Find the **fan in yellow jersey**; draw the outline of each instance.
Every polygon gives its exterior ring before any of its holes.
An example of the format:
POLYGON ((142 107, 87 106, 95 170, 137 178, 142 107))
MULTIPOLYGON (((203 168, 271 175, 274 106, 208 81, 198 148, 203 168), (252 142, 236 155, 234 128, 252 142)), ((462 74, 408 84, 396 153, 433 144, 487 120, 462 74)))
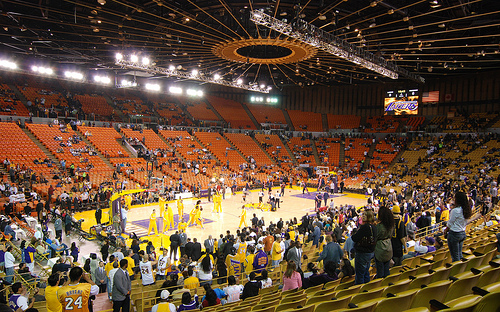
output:
POLYGON ((199 207, 200 208, 196 210, 196 213, 194 217, 196 224, 197 224, 202 228, 200 229, 204 229, 203 222, 203 218, 201 217, 201 213, 203 210, 203 208, 199 207))
POLYGON ((241 271, 241 266, 240 257, 241 256, 236 253, 236 248, 232 247, 230 251, 230 254, 227 255, 226 260, 226 264, 228 271, 228 276, 234 275, 232 276, 238 277, 241 271))
POLYGON ((164 225, 163 232, 165 232, 169 230, 174 228, 174 217, 172 208, 167 204, 166 203, 164 215, 163 221, 164 219, 164 225))
POLYGON ((97 295, 99 292, 99 288, 90 278, 88 274, 83 274, 83 269, 79 267, 73 267, 69 273, 69 277, 70 281, 68 285, 60 288, 57 292, 58 299, 62 306, 62 312, 89 312, 89 297, 97 295), (87 283, 80 283, 82 276, 87 283))
POLYGON ((245 205, 243 205, 242 208, 242 212, 240 218, 241 218, 240 221, 238 228, 242 228, 241 227, 243 223, 245 227, 247 227, 246 216, 246 212, 245 205))
POLYGON ((248 246, 245 240, 245 237, 242 233, 241 241, 236 245, 238 245, 237 249, 237 253, 240 257, 240 262, 243 263, 244 263, 246 255, 247 247, 248 246))
POLYGON ((183 219, 184 210, 184 206, 182 198, 179 198, 177 201, 178 216, 179 220, 183 219))
POLYGON ((62 287, 59 285, 60 281, 60 276, 62 275, 62 271, 57 273, 54 273, 48 278, 47 283, 48 284, 45 290, 45 294, 46 307, 48 312, 62 312, 62 307, 57 296, 57 291, 62 287))
POLYGON ((159 235, 158 232, 156 220, 156 213, 155 209, 153 209, 151 214, 150 217, 148 230, 147 234, 148 236, 151 232, 151 230, 154 230, 155 234, 158 235, 159 235))
POLYGON ((247 247, 248 253, 248 257, 247 255, 244 262, 245 272, 246 273, 248 274, 254 270, 253 266, 253 262, 255 258, 255 247, 251 245, 247 247))
POLYGON ((191 223, 195 223, 195 218, 197 214, 200 207, 201 201, 202 200, 198 200, 196 203, 194 208, 190 211, 189 216, 190 216, 188 221, 187 226, 191 225, 191 223))

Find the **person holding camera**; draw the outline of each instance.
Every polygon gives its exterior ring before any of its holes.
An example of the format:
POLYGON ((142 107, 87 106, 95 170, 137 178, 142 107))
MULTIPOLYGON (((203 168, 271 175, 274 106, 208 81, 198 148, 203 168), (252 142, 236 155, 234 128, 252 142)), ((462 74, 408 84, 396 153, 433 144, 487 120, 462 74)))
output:
MULTIPOLYGON (((28 298, 29 294, 23 286, 21 282, 17 282, 12 285, 12 290, 13 294, 9 297, 9 305, 13 312, 21 312, 26 310, 32 308, 35 300, 34 297, 28 298)), ((37 289, 34 295, 39 291, 37 289)))
POLYGON ((91 279, 87 273, 85 273, 81 267, 73 267, 69 273, 69 283, 61 288, 57 291, 57 297, 62 306, 62 312, 89 312, 89 301, 91 296, 96 296, 99 292, 99 288, 91 279))
POLYGON ((58 299, 57 295, 57 291, 62 287, 63 281, 61 278, 63 272, 57 272, 59 273, 54 273, 50 275, 47 281, 48 285, 45 290, 45 294, 46 306, 48 312, 62 312, 62 306, 58 299))

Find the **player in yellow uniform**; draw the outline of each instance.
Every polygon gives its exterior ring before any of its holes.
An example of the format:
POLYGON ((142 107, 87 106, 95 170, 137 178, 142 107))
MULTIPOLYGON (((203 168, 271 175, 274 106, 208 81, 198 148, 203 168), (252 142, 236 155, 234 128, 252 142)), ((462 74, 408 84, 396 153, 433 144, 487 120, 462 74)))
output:
POLYGON ((158 232, 156 220, 156 213, 155 209, 153 209, 151 214, 150 217, 148 230, 147 235, 149 235, 150 234, 152 229, 153 229, 156 235, 159 235, 158 232))
POLYGON ((127 207, 131 207, 132 197, 130 195, 126 195, 128 196, 125 196, 125 202, 127 207))
POLYGON ((240 218, 241 218, 240 221, 238 228, 242 228, 241 227, 243 223, 245 227, 247 227, 246 216, 246 210, 244 204, 242 207, 242 212, 240 218))
POLYGON ((174 228, 174 220, 173 211, 171 207, 167 204, 166 204, 165 208, 164 217, 164 225, 163 232, 165 232, 169 230, 174 228))
POLYGON ((201 200, 198 200, 196 203, 195 207, 190 211, 189 215, 189 219, 187 223, 187 226, 191 225, 191 223, 195 223, 195 218, 198 212, 197 210, 199 210, 201 202, 201 200))
POLYGON ((222 203, 222 195, 218 193, 215 195, 214 196, 214 212, 218 213, 222 212, 221 201, 222 203))
POLYGON ((182 218, 179 220, 178 229, 180 232, 184 232, 186 229, 188 225, 187 224, 183 218, 182 218))
POLYGON ((199 209, 196 209, 196 213, 194 217, 196 224, 197 224, 202 228, 200 229, 204 229, 203 224, 203 218, 201 217, 201 213, 203 209, 204 208, 199 207, 199 209))
MULTIPOLYGON (((159 199, 158 203, 160 214, 160 218, 162 218, 164 217, 164 213, 165 207, 166 202, 164 198, 160 196, 159 199)), ((165 224, 165 220, 164 219, 163 224, 165 224)))
POLYGON ((58 299, 62 306, 62 312, 88 312, 89 298, 91 296, 96 296, 99 292, 99 288, 90 278, 88 274, 83 274, 83 269, 79 267, 73 267, 69 273, 70 283, 66 286, 62 286, 57 292, 58 299), (80 283, 82 275, 87 283, 80 283))
POLYGON ((183 219, 184 209, 184 205, 182 199, 183 198, 179 198, 177 201, 178 216, 179 220, 183 219))

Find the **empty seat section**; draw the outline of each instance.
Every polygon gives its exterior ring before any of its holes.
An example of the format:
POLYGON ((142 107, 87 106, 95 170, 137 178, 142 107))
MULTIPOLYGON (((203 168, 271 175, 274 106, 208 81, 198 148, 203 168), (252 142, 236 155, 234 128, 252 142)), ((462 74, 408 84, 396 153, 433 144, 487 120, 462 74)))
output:
POLYGON ((418 127, 423 124, 425 120, 425 117, 421 116, 412 116, 411 118, 410 116, 406 125, 410 131, 416 131, 420 128, 418 127))
POLYGON ((3 144, 0 144, 0 161, 2 162, 6 159, 10 160, 11 165, 18 165, 21 167, 25 166, 39 174, 43 174, 49 179, 50 172, 55 168, 47 166, 47 164, 35 164, 35 162, 43 162, 47 157, 43 151, 30 139, 26 133, 14 123, 0 123, 0 140, 3 144))
POLYGON ((257 144, 250 136, 240 133, 226 133, 225 135, 231 142, 235 147, 239 149, 241 153, 247 157, 247 159, 253 158, 258 166, 263 165, 271 165, 272 161, 257 144))
POLYGON ((306 112, 298 110, 288 110, 288 113, 296 131, 301 131, 322 132, 323 130, 322 119, 321 114, 312 112, 306 112))
POLYGON ((292 137, 287 143, 289 147, 297 161, 301 164, 310 164, 317 165, 314 156, 312 148, 312 142, 308 139, 304 139, 301 137, 292 137))
POLYGON ((268 153, 275 161, 275 162, 280 164, 280 166, 290 166, 294 163, 291 157, 280 138, 275 134, 255 134, 255 138, 259 143, 268 153))
POLYGON ((256 129, 254 124, 240 103, 235 101, 214 96, 207 96, 207 98, 210 103, 224 119, 224 120, 230 124, 230 128, 241 129, 256 129))
POLYGON ((112 157, 123 157, 129 155, 122 145, 118 143, 117 139, 120 140, 121 136, 114 128, 96 127, 78 126, 78 130, 95 146, 97 150, 107 158, 112 157))
POLYGON ((322 164, 326 166, 339 166, 340 158, 340 148, 341 142, 340 138, 320 138, 315 141, 319 158, 322 164))
POLYGON ((366 127, 365 132, 370 133, 395 133, 401 123, 405 123, 407 121, 407 117, 384 116, 379 116, 377 117, 368 117, 366 121, 366 127))
POLYGON ((195 135, 212 154, 225 166, 229 161, 229 167, 233 169, 239 169, 239 165, 247 162, 220 134, 212 132, 197 132, 195 135))
POLYGON ((88 93, 83 95, 75 95, 73 98, 81 103, 83 112, 87 114, 93 114, 96 116, 104 117, 108 117, 108 119, 114 115, 114 109, 108 103, 104 97, 96 94, 89 95, 88 93))
POLYGON ((249 109, 259 124, 267 124, 266 127, 273 128, 282 128, 287 126, 287 122, 281 109, 270 105, 266 105, 246 104, 249 109))
POLYGON ((135 138, 143 143, 149 151, 156 150, 169 150, 171 149, 153 130, 149 129, 144 129, 140 131, 124 128, 121 129, 127 138, 135 138))
POLYGON ((361 116, 349 115, 339 115, 327 114, 328 124, 329 129, 358 129, 360 125, 361 120, 361 116))
POLYGON ((194 100, 192 101, 185 101, 184 105, 186 105, 187 109, 187 110, 195 120, 212 121, 219 121, 219 119, 209 106, 204 102, 200 100, 194 100))
POLYGON ((387 168, 388 166, 394 159, 397 155, 399 151, 399 147, 398 147, 393 144, 389 144, 381 140, 376 144, 372 159, 370 161, 370 165, 374 167, 376 171, 381 171, 387 168))
POLYGON ((68 106, 66 98, 58 91, 52 89, 35 87, 30 84, 30 86, 17 86, 18 88, 28 101, 31 101, 34 106, 49 108, 54 107, 64 107, 68 106))
POLYGON ((10 88, 10 87, 5 84, 0 84, 0 114, 3 115, 21 116, 25 117, 29 116, 29 112, 26 106, 22 104, 20 100, 18 100, 14 92, 10 88))
POLYGON ((351 167, 355 167, 355 166, 360 164, 366 157, 365 152, 368 153, 369 148, 372 143, 372 139, 366 138, 347 138, 345 144, 345 164, 351 167))

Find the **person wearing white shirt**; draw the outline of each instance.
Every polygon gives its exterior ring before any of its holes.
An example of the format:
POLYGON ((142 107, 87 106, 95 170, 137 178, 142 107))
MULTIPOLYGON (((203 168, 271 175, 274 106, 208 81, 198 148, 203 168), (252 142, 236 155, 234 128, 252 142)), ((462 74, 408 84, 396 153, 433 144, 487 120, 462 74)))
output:
POLYGON ((231 275, 231 276, 228 277, 228 286, 223 289, 224 293, 228 294, 227 295, 227 303, 235 302, 240 300, 240 296, 243 290, 243 285, 239 284, 237 286, 235 277, 231 275))
POLYGON ((166 268, 170 265, 170 258, 168 255, 168 249, 163 249, 163 254, 159 256, 158 261, 158 268, 157 279, 165 279, 166 272, 166 268))
POLYGON ((142 280, 142 282, 143 286, 147 286, 153 284, 154 284, 155 280, 154 279, 152 266, 158 262, 156 261, 152 262, 148 260, 148 255, 145 255, 143 259, 139 264, 142 280))
POLYGON ((12 285, 12 290, 14 294, 9 298, 9 305, 12 310, 12 311, 16 312, 20 310, 22 311, 26 311, 28 309, 32 308, 32 307, 34 303, 34 298, 28 299, 28 297, 26 297, 26 290, 23 286, 21 282, 17 282, 12 285))
MULTIPOLYGON (((110 289, 113 289, 113 282, 115 273, 119 270, 119 265, 117 261, 116 260, 113 264, 113 269, 110 270, 108 274, 108 281, 110 289)), ((108 293, 108 294, 111 300, 111 292, 108 293)))
POLYGON ((128 209, 125 207, 121 207, 121 222, 122 232, 125 232, 127 220, 128 209))
POLYGON ((11 252, 12 250, 12 246, 8 246, 5 253, 4 258, 5 256, 5 265, 4 263, 6 278, 5 276, 5 281, 12 283, 12 282, 14 275, 15 258, 11 252))

